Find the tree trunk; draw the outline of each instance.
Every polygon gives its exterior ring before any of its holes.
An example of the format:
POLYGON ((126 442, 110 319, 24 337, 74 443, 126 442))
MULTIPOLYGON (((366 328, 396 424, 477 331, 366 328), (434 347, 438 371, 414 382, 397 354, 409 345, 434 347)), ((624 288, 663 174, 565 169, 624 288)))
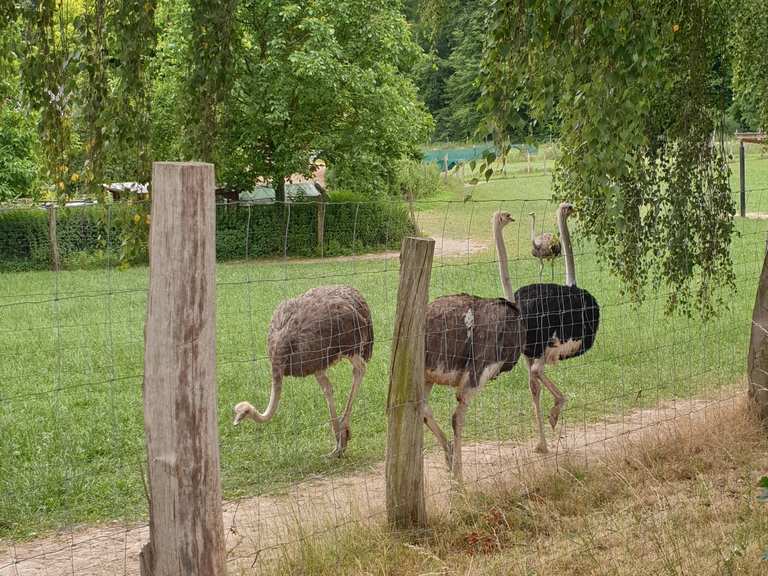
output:
POLYGON ((768 252, 765 255, 754 307, 753 311, 750 344, 748 359, 748 395, 756 413, 764 423, 768 423, 768 252))

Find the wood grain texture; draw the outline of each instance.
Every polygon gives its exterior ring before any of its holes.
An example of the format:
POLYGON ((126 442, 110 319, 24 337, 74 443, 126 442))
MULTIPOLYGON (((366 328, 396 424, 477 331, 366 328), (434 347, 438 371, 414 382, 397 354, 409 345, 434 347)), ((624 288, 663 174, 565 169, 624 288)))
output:
POLYGON ((389 390, 387 405, 388 423, 385 472, 386 476, 386 503, 388 520, 393 527, 401 529, 422 528, 427 524, 425 501, 423 467, 423 398, 425 355, 425 336, 428 293, 434 249, 434 239, 405 238, 402 244, 400 274, 391 358, 389 390))
POLYGON ((212 165, 197 163, 155 163, 153 167, 152 214, 150 237, 150 282, 145 337, 144 407, 150 494, 150 541, 142 555, 142 573, 157 576, 205 575, 216 576, 225 574, 225 557, 219 465, 216 389, 215 326, 215 227, 214 170, 212 165))
POLYGON ((748 395, 755 408, 756 412, 764 423, 768 424, 768 250, 765 255, 754 307, 753 312, 750 344, 748 359, 748 374, 749 382, 748 395))

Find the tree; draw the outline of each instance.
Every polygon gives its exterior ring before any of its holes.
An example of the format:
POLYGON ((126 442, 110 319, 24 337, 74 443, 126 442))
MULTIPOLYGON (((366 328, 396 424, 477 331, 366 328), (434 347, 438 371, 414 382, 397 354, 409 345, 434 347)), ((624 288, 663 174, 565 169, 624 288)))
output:
POLYGON ((427 137, 431 119, 418 101, 415 87, 406 74, 420 54, 396 3, 380 0, 363 3, 331 0, 311 0, 300 3, 283 0, 244 0, 238 12, 242 25, 242 40, 236 61, 232 96, 226 107, 227 139, 223 167, 225 181, 252 182, 256 175, 270 176, 275 184, 277 200, 283 200, 283 179, 293 173, 308 173, 310 156, 317 153, 336 166, 355 163, 363 179, 393 170, 396 159, 412 152, 427 137))
POLYGON ((484 59, 484 101, 498 135, 520 126, 526 107, 538 119, 554 116, 559 119, 562 156, 555 175, 555 197, 573 201, 577 206, 582 234, 596 243, 598 254, 623 281, 628 293, 640 300, 648 283, 666 289, 668 309, 712 313, 722 301, 720 288, 732 288, 734 278, 729 250, 734 211, 728 183, 728 170, 720 140, 725 100, 722 70, 730 21, 728 7, 723 0, 693 0, 684 4, 659 0, 573 0, 555 3, 543 0, 495 0, 489 17, 488 38, 484 59))
POLYGON ((14 13, 9 12, 5 27, 0 27, 0 202, 11 200, 24 196, 36 196, 36 185, 38 173, 38 161, 36 145, 35 118, 30 116, 24 108, 18 59, 14 58, 14 51, 20 40, 21 25, 14 13))

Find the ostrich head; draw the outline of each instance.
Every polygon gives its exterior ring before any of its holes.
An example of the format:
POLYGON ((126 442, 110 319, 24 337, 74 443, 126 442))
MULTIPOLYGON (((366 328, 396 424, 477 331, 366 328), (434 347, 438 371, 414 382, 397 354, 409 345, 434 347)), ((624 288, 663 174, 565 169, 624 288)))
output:
POLYGON ((502 228, 508 224, 515 221, 511 214, 505 211, 496 211, 492 217, 491 222, 495 227, 502 228))
POLYGON ((233 424, 238 425, 243 419, 248 418, 252 418, 255 411, 254 407, 249 403, 244 401, 237 404, 234 408, 234 419, 233 424))
POLYGON ((569 202, 564 202, 559 205, 559 209, 562 213, 565 218, 569 217, 575 213, 575 208, 573 204, 569 202))

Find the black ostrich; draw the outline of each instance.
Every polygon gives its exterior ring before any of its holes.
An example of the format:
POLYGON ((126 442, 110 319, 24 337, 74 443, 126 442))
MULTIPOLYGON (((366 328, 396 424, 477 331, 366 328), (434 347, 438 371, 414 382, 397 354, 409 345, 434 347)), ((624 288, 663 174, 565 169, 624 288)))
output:
MULTIPOLYGON (((425 423, 434 434, 445 453, 448 468, 458 482, 462 482, 462 433, 465 415, 471 398, 480 390, 487 381, 495 379, 499 374, 512 370, 519 359, 525 344, 525 327, 521 319, 520 310, 513 299, 495 298, 483 298, 467 294, 442 296, 429 304, 427 312, 424 405, 423 411, 425 423), (432 387, 437 384, 455 387, 458 404, 452 417, 453 441, 449 441, 435 420, 428 403, 432 387)), ((494 215, 494 229, 498 229, 512 219, 509 214, 494 215)))
POLYGON ((567 398, 544 373, 546 365, 582 355, 593 346, 599 326, 599 304, 589 292, 576 286, 575 268, 570 236, 567 225, 567 219, 573 212, 573 204, 563 203, 558 207, 557 218, 566 271, 566 285, 550 283, 531 284, 522 287, 513 293, 509 280, 506 253, 502 235, 496 234, 496 241, 499 254, 499 268, 505 296, 518 304, 526 329, 526 342, 524 350, 528 372, 529 383, 538 425, 539 441, 535 451, 543 453, 548 452, 540 404, 540 394, 542 384, 554 396, 555 403, 549 414, 549 422, 554 430, 567 398))

